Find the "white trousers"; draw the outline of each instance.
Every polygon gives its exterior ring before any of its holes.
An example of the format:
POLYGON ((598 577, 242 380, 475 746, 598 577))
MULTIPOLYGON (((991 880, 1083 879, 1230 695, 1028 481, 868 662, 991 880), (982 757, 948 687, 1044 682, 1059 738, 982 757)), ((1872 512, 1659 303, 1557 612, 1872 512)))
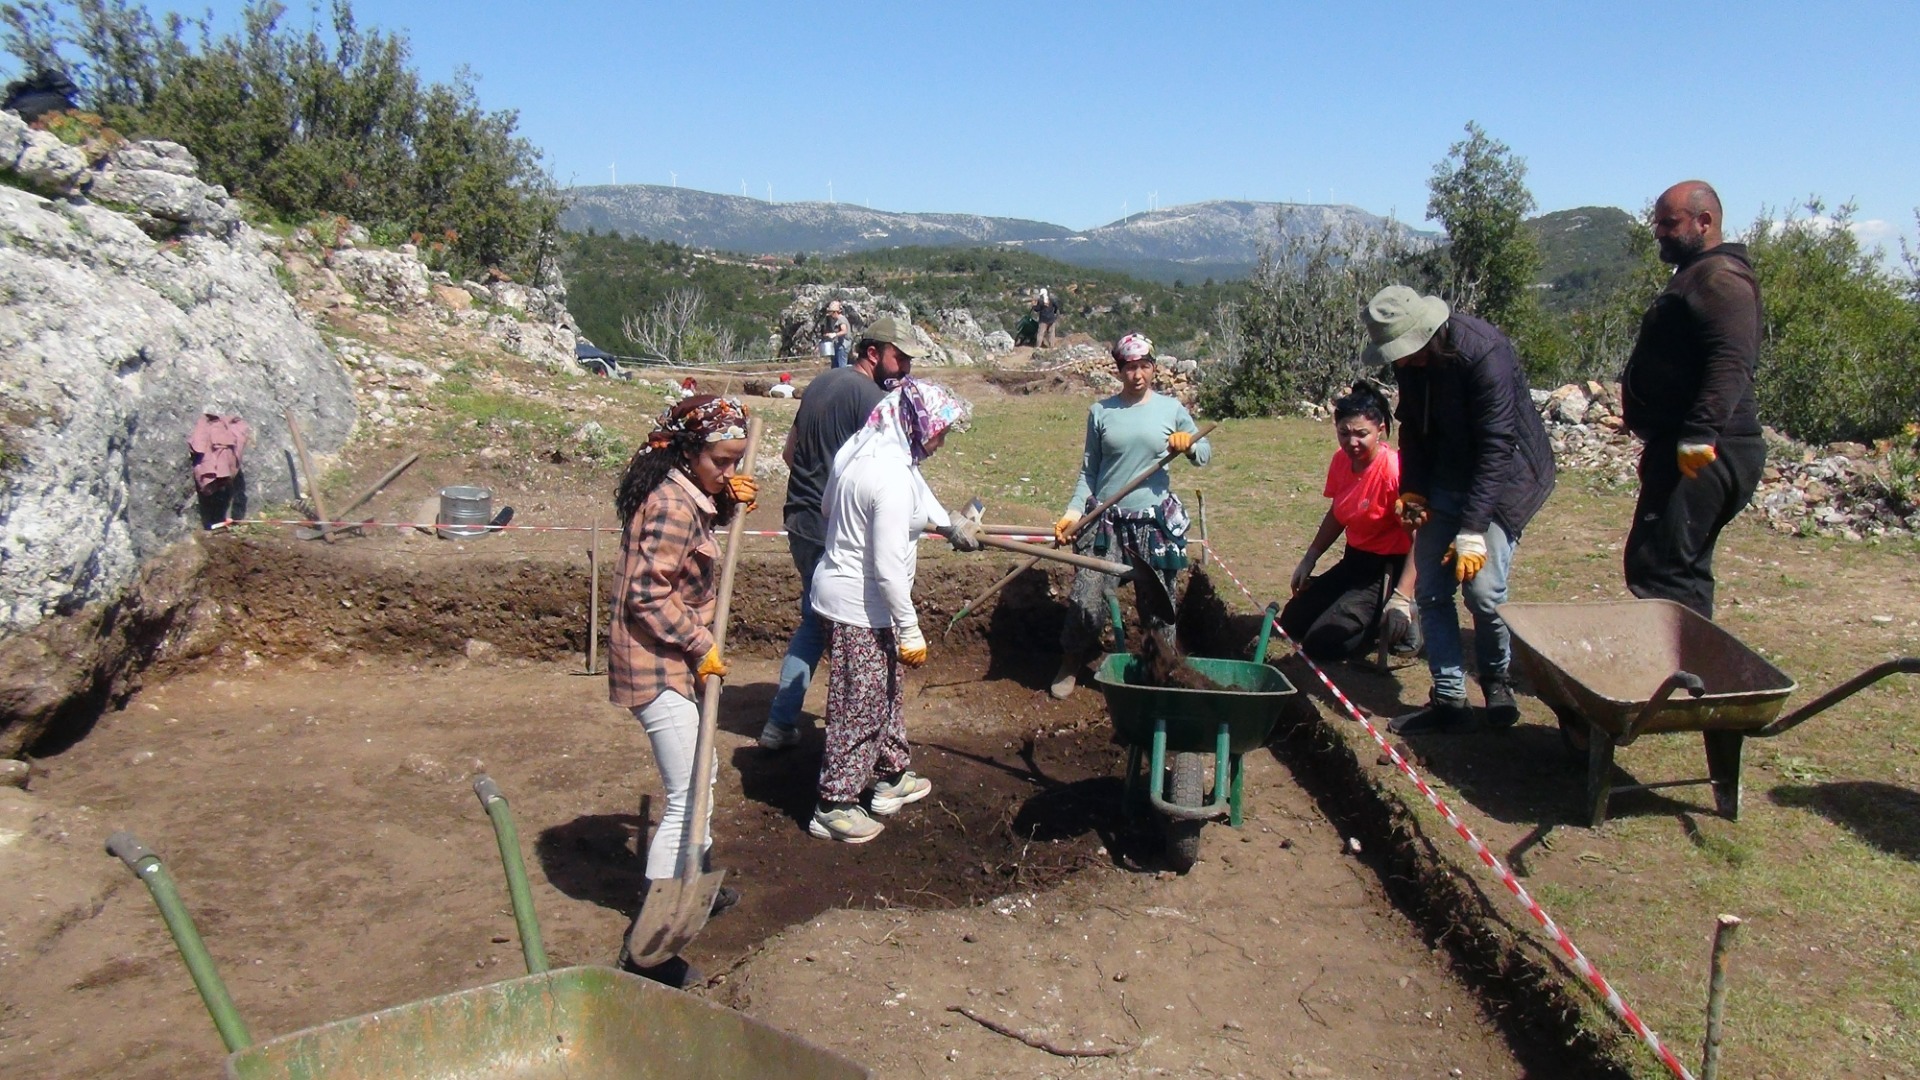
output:
MULTIPOLYGON (((689 832, 690 788, 700 721, 698 705, 674 691, 666 690, 649 704, 631 710, 649 737, 665 791, 666 805, 647 852, 646 875, 649 879, 678 877, 680 856, 689 832)), ((708 816, 709 833, 702 860, 711 846, 711 805, 708 816)), ((717 755, 713 773, 709 778, 710 784, 717 775, 717 755)))

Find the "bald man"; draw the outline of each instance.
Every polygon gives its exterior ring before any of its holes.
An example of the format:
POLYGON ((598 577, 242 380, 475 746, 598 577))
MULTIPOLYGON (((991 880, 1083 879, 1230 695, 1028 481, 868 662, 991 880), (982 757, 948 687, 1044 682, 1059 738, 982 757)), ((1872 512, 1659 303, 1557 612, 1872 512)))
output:
POLYGON ((1695 179, 1668 188, 1655 205, 1652 222, 1661 260, 1676 267, 1672 280, 1645 315, 1621 382, 1626 426, 1645 442, 1639 467, 1641 489, 1624 549, 1625 582, 1636 597, 1672 599, 1711 619, 1714 599, 1713 554, 1720 531, 1751 500, 1766 460, 1753 382, 1763 324, 1759 289, 1745 245, 1723 241, 1721 202, 1711 186, 1695 179))

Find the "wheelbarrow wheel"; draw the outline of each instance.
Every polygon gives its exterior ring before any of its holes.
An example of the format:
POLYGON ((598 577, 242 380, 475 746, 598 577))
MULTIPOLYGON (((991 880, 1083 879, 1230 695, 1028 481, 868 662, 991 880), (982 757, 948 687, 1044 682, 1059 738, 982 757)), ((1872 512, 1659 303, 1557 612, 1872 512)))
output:
MULTIPOLYGON (((1198 753, 1176 752, 1171 755, 1168 801, 1181 807, 1199 807, 1204 805, 1208 755, 1198 753)), ((1168 818, 1166 822, 1165 847, 1167 859, 1175 872, 1186 873, 1198 859, 1203 821, 1168 818)))

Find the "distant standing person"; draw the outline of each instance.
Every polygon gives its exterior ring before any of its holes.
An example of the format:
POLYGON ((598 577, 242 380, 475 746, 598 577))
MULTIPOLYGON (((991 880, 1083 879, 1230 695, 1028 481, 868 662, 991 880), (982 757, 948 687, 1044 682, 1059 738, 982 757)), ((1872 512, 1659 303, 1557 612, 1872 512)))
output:
POLYGON ((1368 364, 1393 363, 1401 390, 1396 416, 1400 423, 1401 495, 1397 509, 1414 535, 1415 595, 1433 683, 1428 705, 1391 721, 1392 731, 1405 734, 1468 731, 1475 723, 1467 701, 1463 646, 1454 597, 1457 588, 1464 596, 1474 622, 1476 663, 1491 726, 1511 726, 1520 716, 1510 681, 1511 639, 1497 608, 1506 601, 1511 564, 1522 532, 1555 487, 1552 448, 1511 341, 1490 322, 1451 311, 1445 301, 1396 284, 1378 292, 1361 312, 1371 341, 1363 356, 1368 364))
POLYGON ((1762 327, 1762 307, 1758 285, 1744 244, 1723 242, 1721 202, 1712 187, 1697 179, 1672 186, 1657 201, 1652 217, 1661 260, 1677 268, 1670 282, 1645 314, 1622 380, 1623 420, 1644 443, 1638 471, 1641 486, 1624 552, 1625 581, 1635 597, 1672 599, 1711 619, 1715 588, 1711 559, 1721 531, 1750 500, 1766 463, 1754 383, 1762 327))
MULTIPOLYGON (((1187 567, 1185 548, 1188 519, 1162 468, 1073 539, 1067 534, 1076 521, 1170 452, 1183 454, 1196 465, 1205 466, 1210 459, 1210 444, 1195 438, 1198 426, 1179 399, 1154 392, 1152 385, 1156 367, 1152 342, 1143 334, 1128 334, 1113 346, 1112 355, 1123 390, 1090 406, 1085 432, 1082 467, 1066 510, 1055 527, 1056 541, 1081 553, 1124 563, 1134 555, 1158 572, 1172 598, 1179 572, 1187 567)), ((1062 640, 1062 662, 1049 688, 1054 698, 1070 697, 1081 669, 1096 655, 1107 616, 1106 599, 1117 583, 1113 575, 1082 568, 1074 576, 1062 640)))
POLYGON ((1058 300, 1052 296, 1049 290, 1042 287, 1032 307, 1037 323, 1035 349, 1052 347, 1057 343, 1055 335, 1055 325, 1058 319, 1060 308, 1058 300))
POLYGON ((824 327, 821 344, 823 353, 831 357, 831 367, 836 369, 848 366, 851 326, 840 301, 834 300, 827 305, 823 319, 824 327))

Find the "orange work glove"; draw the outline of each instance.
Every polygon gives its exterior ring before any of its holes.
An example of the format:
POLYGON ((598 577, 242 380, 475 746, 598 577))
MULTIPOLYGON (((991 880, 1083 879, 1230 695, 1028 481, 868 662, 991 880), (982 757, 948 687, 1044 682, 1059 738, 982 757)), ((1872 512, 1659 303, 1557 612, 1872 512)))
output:
POLYGON ((1071 516, 1064 516, 1059 519, 1054 527, 1054 537, 1057 545, 1063 547, 1071 547, 1074 539, 1072 530, 1078 519, 1071 516))
POLYGON ((709 676, 718 676, 724 679, 728 673, 728 668, 721 656, 718 646, 711 646, 700 662, 696 670, 696 681, 703 686, 709 676))
POLYGON ((741 507, 741 513, 751 513, 757 506, 757 482, 750 476, 739 474, 732 474, 725 478, 732 500, 741 507))
POLYGON ((1457 581, 1463 583, 1471 581, 1487 563, 1487 548, 1485 534, 1474 532, 1460 532, 1442 557, 1442 564, 1454 563, 1457 581))
POLYGON ((1695 479, 1703 469, 1714 462, 1717 457, 1716 447, 1712 444, 1700 443, 1681 443, 1677 448, 1677 462, 1679 469, 1687 479, 1695 479))
POLYGON ((1404 493, 1395 500, 1395 512, 1400 518, 1404 527, 1411 530, 1424 526, 1431 519, 1431 513, 1425 496, 1413 493, 1404 493))
POLYGON ((1169 434, 1167 442, 1168 451, 1175 453, 1184 454, 1190 451, 1194 441, 1194 433, 1176 430, 1169 434))

